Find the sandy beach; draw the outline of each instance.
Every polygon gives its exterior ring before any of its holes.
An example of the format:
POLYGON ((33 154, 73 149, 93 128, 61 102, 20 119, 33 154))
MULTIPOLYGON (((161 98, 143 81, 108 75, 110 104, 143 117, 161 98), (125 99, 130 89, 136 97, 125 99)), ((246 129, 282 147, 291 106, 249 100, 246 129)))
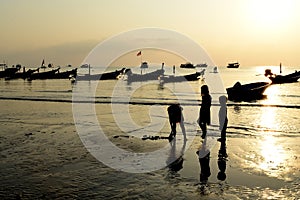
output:
MULTIPOLYGON (((108 167, 97 160, 86 150, 77 133, 72 114, 72 104, 68 103, 25 101, 1 100, 0 104, 2 110, 1 121, 1 141, 0 145, 1 151, 1 188, 0 195, 2 199, 12 199, 16 198, 27 199, 51 199, 55 198, 62 199, 154 199, 244 199, 297 199, 299 195, 299 166, 300 148, 298 142, 300 137, 277 137, 242 135, 236 137, 228 134, 226 145, 228 157, 226 164, 226 173, 227 177, 225 181, 219 181, 216 177, 219 170, 217 162, 220 143, 216 143, 211 150, 210 162, 211 172, 205 194, 200 189, 199 183, 200 167, 196 152, 201 146, 204 141, 200 139, 199 130, 195 132, 195 137, 188 149, 184 152, 182 168, 178 171, 173 171, 167 167, 153 172, 133 174, 115 170, 108 167), (270 142, 266 147, 266 141, 270 142)), ((133 137, 121 137, 127 134, 120 132, 111 119, 110 107, 106 104, 96 104, 96 110, 101 111, 97 116, 99 120, 105 121, 107 137, 117 146, 137 152, 147 152, 168 144, 169 140, 145 140, 133 137)), ((169 131, 167 124, 160 134, 167 135, 169 131)), ((179 145, 176 151, 180 151, 181 147, 179 145)), ((177 140, 181 140, 180 134, 177 140)))

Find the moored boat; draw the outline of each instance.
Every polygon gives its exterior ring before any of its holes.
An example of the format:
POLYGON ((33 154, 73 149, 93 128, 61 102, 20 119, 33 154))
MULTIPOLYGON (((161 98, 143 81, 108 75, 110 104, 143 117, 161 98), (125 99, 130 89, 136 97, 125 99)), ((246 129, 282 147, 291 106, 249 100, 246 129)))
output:
POLYGON ((69 79, 73 77, 74 78, 76 78, 77 74, 77 68, 71 70, 69 70, 62 72, 61 73, 58 69, 57 73, 54 73, 51 77, 50 75, 49 79, 69 79))
POLYGON ((183 68, 194 69, 195 67, 193 64, 188 62, 189 63, 182 64, 181 63, 180 68, 183 68))
POLYGON ((264 75, 269 78, 272 82, 272 84, 276 84, 289 83, 297 82, 300 77, 300 71, 297 71, 297 70, 293 73, 285 75, 277 75, 272 73, 270 69, 266 69, 264 75))
POLYGON ((20 67, 22 66, 18 65, 15 67, 8 68, 6 64, 1 64, 0 66, 1 66, 5 69, 2 71, 0 71, 0 78, 4 78, 9 77, 16 73, 17 72, 22 68, 20 67))
POLYGON ((34 69, 36 70, 28 69, 27 72, 24 66, 23 68, 23 72, 17 72, 6 77, 5 76, 5 80, 23 79, 25 80, 25 79, 29 78, 31 74, 39 70, 40 69, 34 69))
POLYGON ((129 68, 126 73, 127 77, 127 81, 130 82, 146 81, 153 80, 158 80, 158 78, 164 74, 164 69, 159 69, 155 71, 149 73, 143 74, 138 74, 132 73, 132 72, 129 68))
POLYGON ((195 68, 205 68, 209 66, 205 63, 201 63, 203 64, 199 64, 195 65, 195 68))
POLYGON ((54 74, 58 72, 60 68, 56 68, 58 69, 54 69, 50 71, 39 72, 39 69, 38 72, 30 74, 30 75, 27 79, 27 80, 31 81, 29 80, 42 79, 54 79, 52 78, 56 75, 54 74))
POLYGON ((196 72, 191 74, 180 76, 162 76, 160 77, 160 81, 163 81, 163 83, 175 82, 192 81, 196 81, 200 79, 200 77, 204 75, 204 73, 205 69, 204 69, 200 72, 196 72))
POLYGON ((81 81, 98 80, 113 80, 118 79, 119 76, 125 73, 127 69, 125 68, 120 69, 122 70, 116 70, 112 72, 108 72, 100 74, 92 74, 78 75, 76 79, 76 80, 81 81))
POLYGON ((243 101, 247 101, 247 102, 261 99, 265 97, 263 94, 266 89, 270 86, 270 83, 266 82, 258 82, 246 84, 242 85, 240 82, 236 82, 234 86, 226 89, 227 90, 228 98, 229 100, 237 102, 243 101))
POLYGON ((233 63, 229 63, 227 66, 227 68, 239 68, 240 64, 237 62, 233 63))

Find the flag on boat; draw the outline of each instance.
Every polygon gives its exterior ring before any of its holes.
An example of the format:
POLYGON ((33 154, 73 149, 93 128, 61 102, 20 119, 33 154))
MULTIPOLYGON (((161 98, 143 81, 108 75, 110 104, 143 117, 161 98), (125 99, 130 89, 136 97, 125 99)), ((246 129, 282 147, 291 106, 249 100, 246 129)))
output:
POLYGON ((44 66, 45 63, 43 58, 42 65, 40 66, 44 66))
POLYGON ((140 50, 137 54, 137 56, 141 56, 141 52, 140 50))

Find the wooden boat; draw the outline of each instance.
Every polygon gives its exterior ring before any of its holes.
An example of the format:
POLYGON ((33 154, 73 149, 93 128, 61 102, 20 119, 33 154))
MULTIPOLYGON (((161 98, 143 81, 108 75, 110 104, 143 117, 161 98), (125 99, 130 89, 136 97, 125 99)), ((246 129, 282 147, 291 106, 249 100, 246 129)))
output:
POLYGON ((272 82, 272 84, 276 84, 289 83, 297 82, 300 77, 300 71, 296 71, 293 73, 286 75, 277 75, 272 73, 270 69, 266 69, 265 72, 265 76, 269 78, 272 82))
POLYGON ((98 80, 113 80, 118 79, 119 76, 125 73, 127 69, 125 68, 120 69, 122 70, 118 70, 111 72, 109 72, 101 74, 92 74, 80 75, 82 76, 78 75, 76 79, 76 80, 81 81, 98 80))
POLYGON ((28 69, 26 72, 25 67, 23 67, 23 72, 17 72, 13 74, 12 74, 9 76, 5 77, 5 80, 21 79, 25 79, 24 80, 30 77, 31 74, 39 70, 40 69, 34 69, 36 70, 28 69))
POLYGON ((263 94, 266 89, 270 86, 270 83, 266 82, 259 82, 251 83, 243 85, 239 82, 236 82, 234 86, 226 89, 227 90, 228 98, 229 100, 237 102, 243 101, 247 101, 247 102, 255 100, 263 99, 265 97, 263 94))
POLYGON ((239 65, 241 65, 237 62, 233 63, 229 63, 227 66, 227 68, 239 68, 239 65))
POLYGON ((182 64, 181 63, 180 68, 184 68, 193 69, 196 67, 192 64, 190 63, 184 63, 186 64, 182 64))
POLYGON ((73 77, 74 78, 76 78, 77 74, 77 68, 70 70, 62 72, 61 73, 58 69, 57 73, 55 73, 51 76, 49 76, 49 79, 69 79, 73 77))
POLYGON ((16 72, 20 70, 21 66, 19 65, 15 66, 17 67, 7 68, 7 65, 5 64, 1 64, 1 66, 5 69, 2 71, 0 71, 0 78, 4 78, 9 77, 16 73, 16 72))
POLYGON ((204 74, 205 69, 204 69, 200 72, 194 72, 196 73, 180 76, 162 76, 160 77, 160 81, 163 81, 163 83, 178 82, 190 81, 194 81, 199 80, 201 75, 203 76, 204 74))
POLYGON ((153 80, 158 80, 158 78, 164 74, 164 69, 159 69, 155 71, 149 73, 143 74, 136 74, 132 73, 132 72, 129 68, 126 72, 127 77, 127 81, 130 82, 146 81, 153 80))
POLYGON ((199 64, 195 65, 195 68, 205 68, 209 66, 205 63, 201 63, 203 64, 199 64))
POLYGON ((148 69, 149 67, 147 62, 142 62, 140 68, 143 69, 148 69))
POLYGON ((58 69, 54 69, 50 71, 40 72, 39 73, 39 69, 37 73, 34 73, 30 74, 30 76, 26 79, 30 81, 30 80, 41 79, 52 79, 59 70, 61 68, 56 68, 58 69))

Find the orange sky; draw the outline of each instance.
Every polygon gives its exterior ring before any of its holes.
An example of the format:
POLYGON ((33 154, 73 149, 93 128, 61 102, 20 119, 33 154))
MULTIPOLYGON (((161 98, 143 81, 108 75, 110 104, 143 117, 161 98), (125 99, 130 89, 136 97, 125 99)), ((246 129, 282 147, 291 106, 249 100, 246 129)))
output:
MULTIPOLYGON (((190 0, 183 1, 177 0, 166 0, 162 1, 154 0, 128 0, 124 1, 116 0, 97 0, 83 1, 75 0, 71 1, 61 0, 46 1, 32 0, 22 1, 16 0, 14 1, 2 1, 0 8, 1 15, 0 22, 1 26, 0 49, 0 62, 5 61, 10 65, 20 63, 29 66, 38 66, 43 59, 56 65, 79 65, 87 55, 97 44, 105 39, 123 32, 138 28, 151 27, 174 30, 191 38, 206 50, 216 65, 223 66, 232 61, 239 61, 242 66, 271 65, 277 65, 281 62, 285 65, 298 67, 300 63, 298 52, 300 52, 300 42, 298 38, 300 34, 300 8, 300 2, 296 0, 190 0)), ((158 56, 153 54, 153 59, 158 56)), ((132 63, 136 62, 135 57, 132 63)))

